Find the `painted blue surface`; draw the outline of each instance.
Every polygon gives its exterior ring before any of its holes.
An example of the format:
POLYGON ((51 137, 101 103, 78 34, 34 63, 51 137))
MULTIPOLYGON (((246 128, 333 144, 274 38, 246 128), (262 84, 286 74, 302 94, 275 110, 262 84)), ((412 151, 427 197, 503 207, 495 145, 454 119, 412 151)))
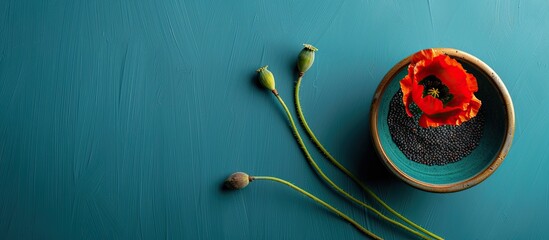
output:
MULTIPOLYGON (((90 1, 36 1, 2 0, 0 4, 0 239, 341 239, 363 239, 363 235, 332 213, 278 184, 260 181, 239 192, 221 191, 221 182, 231 173, 237 171, 285 178, 322 197, 376 233, 388 239, 404 239, 410 236, 346 201, 323 184, 306 163, 293 139, 283 112, 272 95, 257 86, 254 78, 257 67, 268 64, 277 78, 277 88, 288 104, 292 104, 293 68, 302 43, 310 43, 319 48, 315 63, 302 84, 302 105, 310 125, 329 150, 393 207, 421 225, 449 239, 549 239, 546 224, 549 220, 549 140, 547 101, 549 62, 546 57, 549 50, 549 3, 545 1, 259 1, 104 0, 90 1), (368 115, 373 92, 383 76, 397 61, 420 49, 429 47, 451 47, 471 53, 491 66, 504 81, 514 101, 517 127, 512 149, 500 168, 488 179, 472 189, 452 194, 433 194, 414 189, 390 175, 373 152, 368 129, 368 115)), ((313 151, 313 155, 333 180, 361 199, 370 201, 356 186, 313 151)))

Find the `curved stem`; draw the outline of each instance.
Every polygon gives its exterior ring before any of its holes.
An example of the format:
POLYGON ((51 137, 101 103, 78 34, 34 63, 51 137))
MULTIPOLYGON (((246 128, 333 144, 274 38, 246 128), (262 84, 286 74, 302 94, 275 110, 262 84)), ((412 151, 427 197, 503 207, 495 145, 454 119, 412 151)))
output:
POLYGON ((389 206, 382 200, 371 190, 366 186, 355 176, 335 159, 326 149, 320 142, 316 137, 310 128, 305 118, 301 107, 299 95, 300 87, 303 76, 301 73, 296 82, 294 94, 295 102, 295 106, 298 117, 302 125, 309 136, 318 149, 327 157, 329 161, 349 177, 366 192, 379 203, 383 207, 403 221, 409 224, 424 233, 436 239, 440 240, 444 239, 439 236, 427 230, 415 223, 405 217, 393 209, 389 206))
POLYGON ((357 199, 342 189, 331 180, 320 168, 314 160, 307 149, 298 131, 292 116, 288 108, 281 97, 277 93, 275 95, 284 109, 286 113, 290 123, 294 136, 297 141, 307 160, 321 178, 337 191, 352 201, 356 203, 373 212, 383 219, 392 223, 424 239, 428 239, 427 237, 412 229, 384 215, 380 212, 374 208, 363 202, 357 199))
POLYGON ((256 176, 251 178, 254 180, 268 180, 284 184, 310 198, 316 202, 327 208, 350 223, 360 231, 374 239, 383 239, 376 235, 362 226, 354 220, 334 207, 315 196, 310 193, 291 183, 282 179, 274 177, 266 176, 256 176))

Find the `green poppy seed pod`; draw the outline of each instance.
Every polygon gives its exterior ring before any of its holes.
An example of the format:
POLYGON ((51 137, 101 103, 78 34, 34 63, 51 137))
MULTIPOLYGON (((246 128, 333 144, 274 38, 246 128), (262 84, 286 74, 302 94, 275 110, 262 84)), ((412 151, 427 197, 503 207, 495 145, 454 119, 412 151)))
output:
POLYGON ((253 179, 253 177, 252 177, 247 174, 243 172, 237 172, 232 174, 226 179, 224 183, 225 185, 228 189, 237 190, 245 188, 253 179))
POLYGON ((262 85, 266 88, 272 91, 276 90, 275 89, 275 82, 274 75, 267 69, 268 67, 268 65, 267 65, 258 69, 257 71, 259 74, 259 80, 262 85))
POLYGON ((301 74, 305 73, 312 65, 314 62, 315 56, 315 52, 319 50, 315 47, 309 44, 303 44, 304 48, 301 51, 298 56, 297 66, 300 73, 301 74))

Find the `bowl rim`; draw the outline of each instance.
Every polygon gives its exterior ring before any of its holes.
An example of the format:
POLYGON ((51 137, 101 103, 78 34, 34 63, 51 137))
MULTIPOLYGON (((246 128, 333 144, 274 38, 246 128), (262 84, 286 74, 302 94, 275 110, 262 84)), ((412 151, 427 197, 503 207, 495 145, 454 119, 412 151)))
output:
POLYGON ((426 191, 443 193, 454 192, 464 190, 477 185, 491 175, 501 164, 507 155, 510 149, 515 130, 515 115, 511 97, 507 89, 501 79, 492 68, 482 61, 471 54, 452 48, 431 48, 440 51, 449 56, 468 63, 470 65, 486 75, 489 80, 495 86, 504 102, 505 108, 507 112, 506 131, 505 137, 495 157, 492 161, 484 170, 469 178, 458 182, 447 184, 434 184, 421 181, 410 176, 401 170, 390 160, 381 143, 377 126, 378 111, 380 106, 382 96, 391 81, 404 67, 407 67, 411 60, 413 54, 405 58, 392 67, 383 78, 375 91, 370 111, 370 121, 371 133, 375 149, 387 168, 405 182, 414 187, 426 191))

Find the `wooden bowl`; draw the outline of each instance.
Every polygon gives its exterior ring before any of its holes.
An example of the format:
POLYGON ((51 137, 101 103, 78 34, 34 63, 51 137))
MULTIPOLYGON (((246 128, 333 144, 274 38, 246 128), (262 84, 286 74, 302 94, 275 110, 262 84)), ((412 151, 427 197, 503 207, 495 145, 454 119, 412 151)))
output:
POLYGON ((439 50, 460 62, 465 69, 477 78, 479 90, 475 95, 481 100, 485 112, 484 126, 482 136, 478 145, 469 155, 456 162, 443 165, 436 165, 430 166, 410 160, 402 153, 391 137, 387 120, 389 109, 389 104, 392 98, 400 89, 399 81, 407 74, 407 67, 411 60, 410 56, 397 63, 384 77, 375 92, 370 115, 371 129, 374 145, 380 157, 386 166, 397 176, 413 187, 432 192, 451 192, 460 191, 471 187, 483 181, 495 171, 503 161, 511 146, 515 128, 515 116, 511 98, 505 86, 497 74, 486 64, 474 56, 456 49, 446 48, 440 48, 439 50))

